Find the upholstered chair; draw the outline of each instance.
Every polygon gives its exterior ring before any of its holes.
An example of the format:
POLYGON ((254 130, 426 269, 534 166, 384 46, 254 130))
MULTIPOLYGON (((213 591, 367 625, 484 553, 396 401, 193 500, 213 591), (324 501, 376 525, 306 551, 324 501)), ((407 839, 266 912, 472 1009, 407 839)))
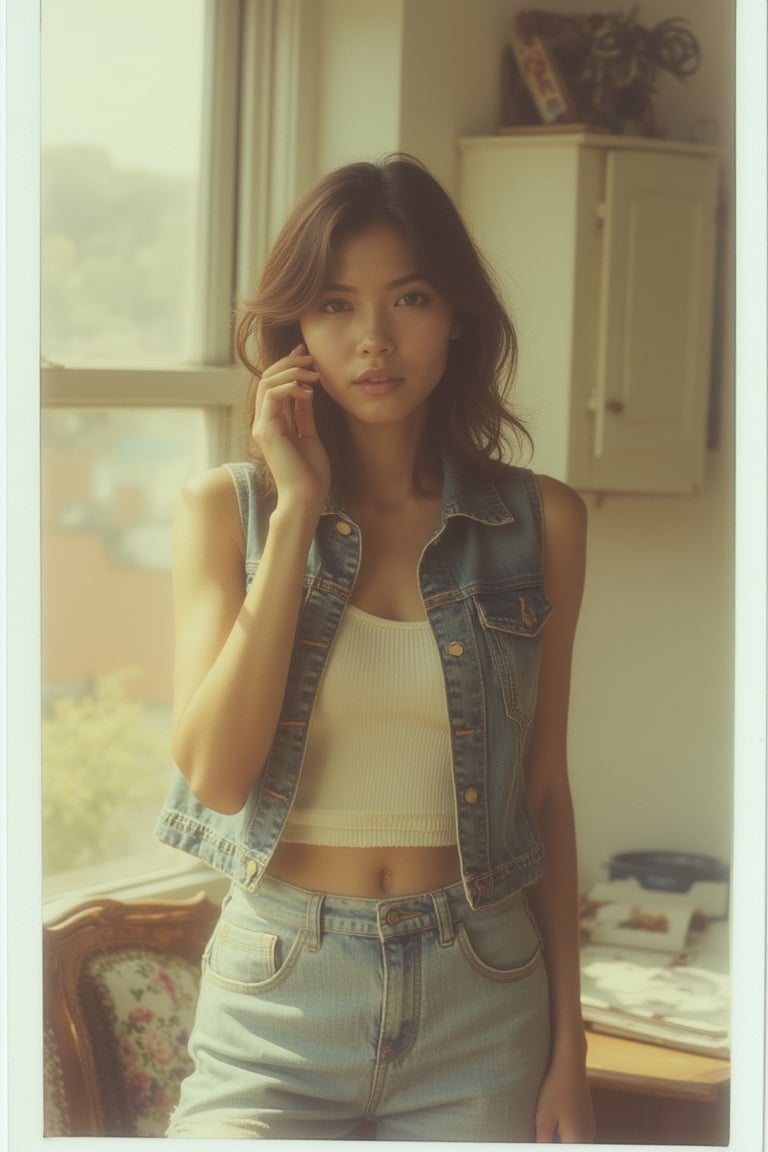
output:
POLYGON ((188 900, 172 901, 121 902, 109 899, 92 899, 43 926, 45 1057, 45 1136, 99 1135, 145 1137, 162 1136, 178 1096, 180 1082, 192 1068, 186 1046, 198 993, 201 956, 219 910, 203 892, 188 900))

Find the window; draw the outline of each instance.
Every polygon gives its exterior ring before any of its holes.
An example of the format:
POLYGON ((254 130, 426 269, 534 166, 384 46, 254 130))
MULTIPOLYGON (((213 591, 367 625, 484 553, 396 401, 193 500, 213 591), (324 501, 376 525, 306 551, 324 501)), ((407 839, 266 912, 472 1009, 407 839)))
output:
POLYGON ((43 865, 46 878, 113 864, 120 858, 158 856, 150 831, 173 772, 169 750, 171 669, 173 639, 170 582, 170 531, 174 495, 186 478, 215 459, 211 434, 216 418, 202 409, 87 407, 46 408, 42 421, 43 546, 42 621, 43 655, 43 865))
POLYGON ((41 252, 42 419, 41 423, 43 856, 45 898, 121 876, 130 877, 189 866, 184 857, 153 842, 152 828, 174 770, 170 753, 172 626, 170 575, 170 531, 174 498, 185 478, 237 453, 238 403, 246 381, 231 361, 231 315, 237 289, 252 285, 262 252, 296 190, 295 132, 274 133, 268 110, 292 74, 299 41, 296 5, 262 0, 42 0, 41 252))
POLYGON ((41 204, 42 272, 41 295, 43 358, 66 364, 175 364, 189 360, 193 352, 194 293, 198 284, 197 247, 203 144, 205 0, 51 0, 42 7, 42 171, 41 204))

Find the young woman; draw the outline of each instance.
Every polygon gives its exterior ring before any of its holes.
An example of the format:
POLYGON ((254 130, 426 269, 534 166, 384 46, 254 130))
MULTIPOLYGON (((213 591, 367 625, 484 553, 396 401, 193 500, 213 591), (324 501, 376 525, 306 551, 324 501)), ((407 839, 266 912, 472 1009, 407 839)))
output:
POLYGON ((515 363, 515 333, 449 196, 416 161, 396 157, 379 165, 356 163, 328 175, 295 209, 274 246, 255 299, 242 309, 237 348, 254 375, 248 417, 256 460, 215 469, 187 485, 179 500, 175 532, 174 581, 177 630, 173 747, 181 773, 160 820, 159 836, 228 873, 233 883, 206 953, 191 1051, 196 1068, 184 1084, 168 1135, 340 1139, 374 1126, 378 1140, 588 1141, 593 1135, 579 999, 576 852, 566 761, 566 726, 572 644, 583 586, 586 511, 580 498, 564 484, 501 461, 526 434, 504 401, 515 363))

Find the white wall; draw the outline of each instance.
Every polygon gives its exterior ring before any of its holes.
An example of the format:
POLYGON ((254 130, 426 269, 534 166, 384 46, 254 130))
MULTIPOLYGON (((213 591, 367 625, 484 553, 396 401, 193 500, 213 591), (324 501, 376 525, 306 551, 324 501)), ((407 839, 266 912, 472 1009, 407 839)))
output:
POLYGON ((403 0, 317 0, 324 5, 315 63, 318 70, 316 153, 318 174, 354 160, 373 160, 400 148, 400 136, 403 0))
POLYGON ((453 194, 456 190, 458 171, 457 138, 463 135, 480 135, 495 132, 499 122, 501 49, 511 9, 509 0, 413 0, 406 4, 403 45, 402 145, 404 150, 420 158, 453 194))
MULTIPOLYGON (((724 317, 724 368, 721 381, 719 445, 709 455, 704 493, 686 498, 609 497, 599 506, 591 496, 588 579, 574 662, 570 755, 583 887, 604 876, 603 864, 617 851, 648 848, 697 851, 728 857, 731 847, 733 675, 732 638, 733 582, 732 317, 724 317)), ((453 192, 456 186, 458 135, 495 132, 499 121, 499 81, 501 54, 511 12, 526 5, 509 0, 403 0, 390 6, 371 0, 325 0, 325 59, 339 74, 325 80, 325 115, 340 106, 349 69, 360 75, 383 46, 395 52, 396 30, 401 34, 401 66, 392 65, 392 114, 397 113, 397 147, 418 155, 453 192)), ((684 84, 663 76, 658 85, 657 120, 668 135, 683 139, 702 138, 724 148, 726 211, 729 215, 733 135, 734 1, 675 0, 674 14, 687 19, 702 48, 701 70, 684 84)), ((373 98, 361 83, 354 117, 324 121, 321 170, 353 157, 355 147, 372 156, 392 148, 393 121, 377 103, 387 89, 376 77, 373 98)), ((638 17, 651 25, 671 15, 666 0, 646 0, 638 17)), ((585 11, 581 0, 559 0, 557 11, 585 11)), ((616 10, 615 0, 590 0, 588 10, 616 10)))

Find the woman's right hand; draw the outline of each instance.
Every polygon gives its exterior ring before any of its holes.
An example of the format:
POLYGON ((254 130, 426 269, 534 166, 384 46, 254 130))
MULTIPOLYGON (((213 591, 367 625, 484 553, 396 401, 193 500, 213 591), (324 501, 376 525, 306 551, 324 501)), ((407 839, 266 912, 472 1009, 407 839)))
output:
POLYGON ((279 500, 290 499, 320 510, 330 488, 331 470, 328 455, 317 434, 313 410, 314 388, 320 387, 319 376, 304 345, 300 344, 287 355, 267 368, 261 376, 256 393, 252 436, 273 476, 279 500))

